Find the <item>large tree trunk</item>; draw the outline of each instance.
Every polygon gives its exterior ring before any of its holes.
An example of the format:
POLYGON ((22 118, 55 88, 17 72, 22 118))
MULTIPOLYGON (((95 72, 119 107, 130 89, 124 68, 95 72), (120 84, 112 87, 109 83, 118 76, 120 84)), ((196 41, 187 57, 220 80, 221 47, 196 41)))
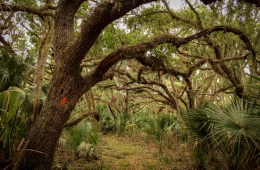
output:
POLYGON ((16 169, 26 170, 41 169, 50 169, 52 165, 54 157, 55 150, 57 143, 59 137, 62 131, 64 125, 69 118, 70 114, 79 98, 83 94, 82 87, 82 78, 74 73, 69 74, 59 69, 56 73, 55 80, 53 83, 46 102, 44 107, 32 128, 28 140, 28 144, 26 148, 22 153, 22 157, 16 166, 16 169))

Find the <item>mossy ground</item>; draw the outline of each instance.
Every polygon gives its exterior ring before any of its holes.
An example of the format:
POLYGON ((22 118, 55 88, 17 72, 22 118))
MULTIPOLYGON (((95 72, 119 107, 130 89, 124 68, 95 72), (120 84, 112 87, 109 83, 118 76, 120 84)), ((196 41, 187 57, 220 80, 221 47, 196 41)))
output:
POLYGON ((103 135, 97 150, 98 159, 87 160, 86 158, 82 157, 76 159, 72 150, 61 148, 57 150, 55 161, 56 167, 61 167, 66 160, 69 164, 68 169, 77 170, 85 169, 96 170, 104 169, 105 170, 178 170, 191 169, 192 163, 189 152, 189 149, 184 145, 179 143, 174 145, 172 149, 164 148, 162 153, 160 153, 158 148, 153 142, 149 142, 143 138, 137 136, 125 137, 119 137, 116 135, 103 135))

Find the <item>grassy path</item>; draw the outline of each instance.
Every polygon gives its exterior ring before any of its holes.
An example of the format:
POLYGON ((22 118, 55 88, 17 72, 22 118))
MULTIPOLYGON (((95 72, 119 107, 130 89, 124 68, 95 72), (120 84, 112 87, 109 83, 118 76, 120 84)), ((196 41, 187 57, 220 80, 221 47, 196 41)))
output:
POLYGON ((124 138, 121 139, 115 136, 105 136, 103 140, 107 141, 107 145, 103 147, 103 157, 102 157, 106 165, 107 164, 110 168, 117 169, 154 169, 156 166, 158 169, 158 161, 156 160, 157 156, 158 158, 156 148, 154 148, 150 147, 149 149, 144 147, 137 143, 135 143, 124 138))
POLYGON ((120 138, 115 135, 106 135, 101 137, 101 143, 98 150, 100 151, 98 160, 93 160, 89 162, 83 159, 73 160, 69 161, 70 163, 69 169, 89 169, 119 170, 181 170, 190 169, 189 158, 188 152, 179 146, 172 150, 167 149, 166 148, 162 154, 159 153, 157 147, 153 145, 146 145, 144 141, 135 142, 133 137, 131 138, 126 137, 124 138, 120 138))

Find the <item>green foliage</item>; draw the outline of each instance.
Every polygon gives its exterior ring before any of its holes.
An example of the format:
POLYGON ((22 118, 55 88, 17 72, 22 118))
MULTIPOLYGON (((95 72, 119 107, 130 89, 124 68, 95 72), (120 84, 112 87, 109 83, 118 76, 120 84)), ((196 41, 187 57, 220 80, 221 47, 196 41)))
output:
POLYGON ((109 133, 111 132, 115 132, 116 128, 116 123, 115 119, 111 113, 110 113, 105 105, 101 106, 101 105, 97 107, 98 112, 102 115, 99 116, 101 116, 100 123, 100 129, 103 134, 109 133))
POLYGON ((108 113, 104 113, 101 115, 100 126, 101 130, 103 134, 111 133, 116 132, 117 132, 119 136, 124 134, 123 133, 125 132, 128 120, 129 120, 129 117, 127 115, 123 114, 118 115, 115 119, 112 115, 113 114, 108 113))
POLYGON ((123 134, 125 131, 126 126, 128 119, 129 121, 129 116, 123 113, 119 115, 118 115, 116 119, 116 130, 119 136, 123 134))
POLYGON ((210 147, 212 147, 211 152, 213 148, 221 152, 226 161, 227 164, 230 169, 240 169, 244 167, 253 168, 259 163, 259 153, 260 149, 259 145, 260 141, 259 137, 260 135, 259 128, 260 130, 260 119, 259 104, 257 104, 256 100, 235 98, 232 99, 230 104, 223 108, 220 108, 210 103, 206 104, 205 106, 200 109, 188 111, 185 117, 185 121, 188 128, 194 138, 199 141, 200 144, 203 144, 203 149, 208 148, 209 150, 204 152, 204 153, 208 154, 210 150, 210 147))
POLYGON ((246 87, 248 87, 248 91, 247 91, 246 95, 256 99, 256 100, 260 98, 260 77, 253 75, 246 74, 249 76, 250 80, 250 82, 248 86, 246 87))
POLYGON ((142 130, 149 136, 153 137, 156 141, 159 147, 160 154, 161 153, 163 152, 163 148, 166 146, 170 147, 172 145, 173 139, 172 139, 174 131, 173 130, 177 122, 175 121, 177 121, 176 117, 170 114, 160 114, 160 115, 149 117, 145 117, 147 118, 143 120, 142 126, 142 130))
POLYGON ((30 67, 18 56, 11 55, 4 52, 0 58, 0 92, 6 90, 10 87, 12 86, 21 87, 28 77, 28 72, 30 67))
POLYGON ((13 142, 15 142, 15 138, 18 139, 22 137, 26 137, 24 132, 28 122, 28 116, 22 112, 21 111, 21 106, 24 101, 25 96, 25 92, 22 90, 18 88, 14 87, 10 87, 8 90, 0 93, 0 142, 2 143, 6 160, 10 159, 12 155, 12 151, 15 149, 12 146, 13 142))
POLYGON ((80 122, 77 126, 71 128, 67 128, 65 132, 65 139, 61 138, 60 141, 61 144, 66 146, 66 145, 73 149, 75 154, 76 158, 80 156, 80 153, 83 153, 86 158, 89 159, 90 159, 96 156, 93 154, 95 153, 97 144, 98 144, 100 137, 100 133, 96 130, 93 127, 91 122, 85 121, 84 122, 80 122))
MULTIPOLYGON (((125 18, 125 22, 127 26, 131 31, 132 32, 137 34, 140 31, 144 33, 142 35, 146 34, 146 38, 147 37, 154 35, 155 35, 163 30, 167 30, 170 26, 173 26, 171 20, 170 16, 165 13, 161 12, 157 12, 163 10, 162 6, 161 6, 158 4, 151 4, 151 6, 147 8, 142 9, 139 13, 139 16, 141 17, 132 16, 125 18)), ((138 38, 140 35, 139 33, 138 38)))
POLYGON ((137 113, 133 115, 131 115, 129 119, 126 123, 126 125, 125 129, 130 133, 138 133, 143 130, 142 129, 144 122, 149 116, 147 113, 143 112, 138 112, 140 113, 137 113))

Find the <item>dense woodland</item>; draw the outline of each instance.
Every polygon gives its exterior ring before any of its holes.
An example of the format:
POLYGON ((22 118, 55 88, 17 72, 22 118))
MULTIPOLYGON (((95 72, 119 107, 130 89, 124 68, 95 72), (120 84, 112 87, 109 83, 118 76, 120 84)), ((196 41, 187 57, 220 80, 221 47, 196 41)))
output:
POLYGON ((260 115, 259 108, 260 90, 260 70, 259 66, 260 42, 260 0, 176 0, 31 0, 0 0, 0 147, 0 169, 41 170, 58 169, 221 169, 239 170, 260 168, 260 115), (107 156, 112 147, 124 149, 115 156, 120 163, 113 164, 113 155, 107 156), (131 160, 123 159, 139 153, 140 158, 131 160), (152 152, 149 163, 144 160, 152 152))

